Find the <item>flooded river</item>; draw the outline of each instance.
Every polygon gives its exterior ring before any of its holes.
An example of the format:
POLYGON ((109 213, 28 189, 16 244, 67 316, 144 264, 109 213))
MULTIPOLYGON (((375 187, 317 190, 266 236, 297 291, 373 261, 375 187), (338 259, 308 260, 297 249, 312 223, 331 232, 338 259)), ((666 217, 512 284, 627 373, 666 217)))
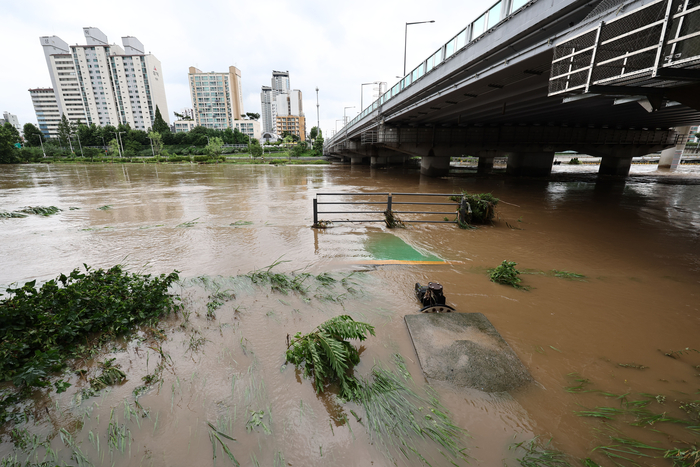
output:
MULTIPOLYGON (((0 173, 0 212, 30 206, 57 206, 63 210, 54 216, 0 219, 0 286, 52 278, 84 265, 103 268, 122 263, 134 271, 156 274, 180 271, 184 312, 162 324, 166 339, 156 344, 145 335, 107 350, 89 365, 114 357, 129 380, 91 397, 78 397, 85 380, 72 373, 65 376, 73 384, 66 393, 35 397, 37 420, 18 425, 44 444, 25 451, 14 445, 8 427, 1 428, 0 456, 77 465, 233 465, 220 444, 226 444, 240 465, 317 466, 420 465, 418 458, 389 447, 365 425, 360 406, 339 403, 329 392, 317 397, 311 382, 284 362, 288 335, 310 332, 322 322, 341 313, 376 326, 376 336, 364 341, 356 373, 367 376, 375 364, 390 368, 394 354, 401 355, 420 395, 428 389, 402 317, 419 311, 412 289, 416 282, 440 281, 450 304, 460 312, 483 312, 529 370, 535 382, 509 394, 488 394, 474 389, 458 390, 437 383, 433 387, 455 424, 467 431, 463 443, 472 465, 514 465, 526 453, 513 444, 537 438, 569 456, 572 466, 589 457, 602 465, 615 465, 599 446, 622 444, 619 439, 634 439, 664 450, 647 452, 658 458, 667 449, 698 444, 700 431, 700 166, 683 166, 675 173, 657 172, 655 166, 634 166, 628 180, 597 180, 597 167, 556 166, 551 177, 542 180, 460 174, 444 179, 424 178, 413 170, 342 166, 116 165, 5 165, 0 173), (494 225, 464 231, 451 224, 410 224, 404 229, 389 229, 380 223, 338 223, 324 230, 313 229, 312 201, 318 192, 454 193, 463 190, 473 193, 489 192, 501 200, 494 225), (242 276, 277 263, 273 271, 332 275, 337 280, 331 286, 309 278, 306 294, 277 292, 242 276), (527 291, 489 282, 487 271, 505 260, 516 262, 527 291), (628 409, 641 399, 651 412, 690 420, 684 424, 635 418, 628 409), (136 397, 132 391, 160 364, 162 381, 136 397), (599 406, 627 411, 609 419, 580 416, 599 406), (554 270, 584 275, 579 281, 555 277, 554 270), (232 438, 212 438, 213 427, 232 438)), ((431 465, 451 465, 430 442, 416 440, 417 449, 431 465)), ((631 457, 642 465, 671 465, 670 460, 631 457)), ((414 201, 449 202, 425 196, 414 201)), ((319 219, 352 217, 320 214, 319 219)))

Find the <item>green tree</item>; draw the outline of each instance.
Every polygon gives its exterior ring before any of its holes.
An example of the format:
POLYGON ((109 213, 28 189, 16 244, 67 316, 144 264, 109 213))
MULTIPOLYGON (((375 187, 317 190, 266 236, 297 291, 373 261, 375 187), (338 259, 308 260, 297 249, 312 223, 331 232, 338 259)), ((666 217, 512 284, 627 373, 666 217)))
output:
POLYGON ((67 118, 65 114, 62 114, 60 122, 58 123, 57 130, 60 142, 64 145, 68 145, 73 153, 72 143, 70 139, 73 134, 74 128, 71 124, 67 118))
POLYGON ((13 145, 17 143, 22 143, 22 139, 19 132, 13 125, 8 122, 5 122, 3 126, 6 130, 10 133, 13 145))
POLYGON ((260 114, 258 113, 253 113, 249 112, 244 115, 249 119, 258 121, 257 120, 260 118, 260 114))
POLYGON ((322 155, 323 153, 323 147, 324 139, 320 134, 314 139, 313 146, 313 151, 318 155, 322 155))
POLYGON ((254 158, 261 157, 263 153, 263 150, 258 140, 254 138, 252 138, 249 145, 251 156, 254 158))
POLYGON ((157 132, 152 131, 148 133, 148 137, 150 140, 153 146, 154 151, 157 155, 161 153, 163 146, 162 136, 157 132))
POLYGON ((6 164, 19 162, 19 150, 14 145, 16 141, 16 137, 14 135, 7 127, 12 125, 8 123, 0 127, 0 163, 6 164))
POLYGON ((223 144, 223 140, 218 137, 211 137, 205 149, 206 154, 211 158, 216 158, 221 155, 222 151, 223 144))
POLYGON ((108 150, 109 154, 113 156, 121 154, 120 153, 119 144, 116 138, 111 140, 108 143, 108 150))
POLYGON ((318 127, 315 126, 311 128, 309 135, 310 139, 314 140, 317 136, 321 136, 321 133, 318 127))
POLYGON ((38 127, 31 123, 26 123, 23 127, 23 132, 26 143, 30 146, 38 147, 45 138, 43 134, 38 127))
POLYGON ((161 135, 170 134, 170 129, 168 125, 164 120, 157 105, 156 107, 155 117, 152 128, 152 131, 160 133, 161 135))

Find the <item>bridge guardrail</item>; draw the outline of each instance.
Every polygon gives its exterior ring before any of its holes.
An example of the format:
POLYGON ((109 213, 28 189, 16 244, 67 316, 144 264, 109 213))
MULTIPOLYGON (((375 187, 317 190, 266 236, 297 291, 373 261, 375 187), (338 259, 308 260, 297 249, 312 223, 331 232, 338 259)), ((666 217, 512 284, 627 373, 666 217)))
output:
MULTIPOLYGON (((524 8, 536 2, 538 0, 498 0, 498 1, 432 54, 425 60, 401 79, 384 94, 364 109, 344 126, 349 128, 391 99, 402 92, 459 51, 475 41, 484 34, 524 8)), ((335 139, 335 135, 327 142, 331 143, 335 139)))
POLYGON ((683 0, 658 0, 608 21, 601 21, 597 27, 575 36, 556 46, 552 66, 549 87, 549 96, 586 93, 593 86, 633 85, 654 87, 665 84, 663 80, 665 76, 676 82, 683 77, 683 68, 698 68, 700 64, 700 33, 697 28, 700 23, 700 7, 696 3, 683 0))

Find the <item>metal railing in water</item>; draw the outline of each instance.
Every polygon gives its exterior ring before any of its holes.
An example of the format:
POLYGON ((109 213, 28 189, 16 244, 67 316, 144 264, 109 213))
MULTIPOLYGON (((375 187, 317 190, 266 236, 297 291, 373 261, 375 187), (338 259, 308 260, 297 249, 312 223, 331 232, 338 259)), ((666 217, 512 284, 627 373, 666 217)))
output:
POLYGON ((313 201, 313 216, 314 226, 319 226, 319 215, 359 215, 374 214, 382 218, 358 219, 340 219, 336 218, 322 219, 322 223, 363 223, 386 222, 386 212, 395 215, 438 215, 442 216, 455 215, 455 220, 415 219, 400 219, 404 223, 442 223, 457 224, 460 210, 468 209, 464 195, 459 202, 433 202, 396 200, 395 197, 444 197, 451 198, 460 194, 410 193, 346 193, 317 193, 313 201), (318 211, 319 205, 381 206, 384 210, 355 210, 333 211, 318 211), (397 211, 393 209, 396 205, 409 206, 452 206, 456 209, 450 211, 397 211), (333 197, 384 197, 383 201, 319 201, 320 196, 333 197))

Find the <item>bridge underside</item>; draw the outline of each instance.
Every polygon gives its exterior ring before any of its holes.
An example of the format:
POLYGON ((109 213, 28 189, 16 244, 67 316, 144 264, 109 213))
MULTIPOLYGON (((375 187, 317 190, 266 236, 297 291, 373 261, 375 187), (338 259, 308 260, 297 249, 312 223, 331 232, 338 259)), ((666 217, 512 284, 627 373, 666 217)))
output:
POLYGON ((493 158, 498 157, 508 157, 507 172, 512 175, 533 176, 545 176, 550 173, 555 152, 574 151, 602 158, 600 173, 608 175, 628 175, 632 158, 663 150, 675 144, 675 132, 671 130, 630 130, 530 125, 512 126, 415 128, 381 125, 379 129, 364 133, 360 139, 349 139, 334 147, 333 154, 351 159, 353 163, 370 163, 375 166, 383 166, 404 163, 408 157, 421 157, 421 173, 431 176, 440 176, 448 174, 450 157, 474 156, 479 158, 479 172, 489 172, 493 167, 493 158))

